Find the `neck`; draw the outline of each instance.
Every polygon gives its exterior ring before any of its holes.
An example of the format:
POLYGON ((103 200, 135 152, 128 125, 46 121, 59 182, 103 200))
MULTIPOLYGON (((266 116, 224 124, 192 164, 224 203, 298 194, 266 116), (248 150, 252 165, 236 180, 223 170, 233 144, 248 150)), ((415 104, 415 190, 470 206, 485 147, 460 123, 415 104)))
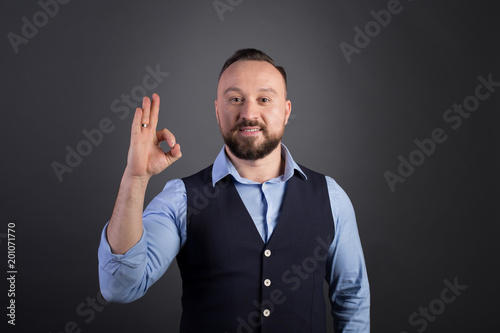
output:
POLYGON ((263 158, 258 160, 246 160, 240 159, 233 155, 226 145, 225 150, 226 154, 238 172, 241 177, 260 183, 263 183, 271 179, 278 177, 284 173, 285 162, 281 157, 281 144, 279 144, 270 154, 263 158))

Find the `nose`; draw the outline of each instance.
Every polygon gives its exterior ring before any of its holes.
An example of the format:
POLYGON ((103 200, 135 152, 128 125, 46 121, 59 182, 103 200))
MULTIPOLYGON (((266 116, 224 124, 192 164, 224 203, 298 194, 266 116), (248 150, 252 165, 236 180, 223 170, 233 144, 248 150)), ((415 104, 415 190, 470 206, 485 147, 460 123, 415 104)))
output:
POLYGON ((247 100, 241 105, 240 114, 240 118, 244 119, 253 120, 258 119, 260 116, 260 111, 259 111, 257 103, 255 101, 247 100))

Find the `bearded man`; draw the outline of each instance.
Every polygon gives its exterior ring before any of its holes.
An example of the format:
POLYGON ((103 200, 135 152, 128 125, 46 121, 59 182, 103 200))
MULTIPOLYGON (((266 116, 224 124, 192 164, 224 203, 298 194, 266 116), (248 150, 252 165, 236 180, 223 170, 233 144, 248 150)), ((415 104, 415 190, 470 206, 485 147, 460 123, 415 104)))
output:
POLYGON ((182 156, 180 146, 171 132, 166 129, 156 131, 160 102, 158 94, 144 98, 142 108, 137 108, 133 121, 127 163, 111 219, 104 228, 99 249, 99 272, 101 292, 108 301, 130 302, 141 297, 154 282, 158 280, 176 257, 183 282, 181 332, 298 332, 326 332, 326 305, 324 299, 324 280, 329 285, 328 298, 331 304, 335 332, 369 332, 370 291, 363 254, 353 208, 347 195, 333 179, 297 164, 281 141, 291 112, 291 102, 287 98, 287 82, 285 70, 263 52, 255 49, 241 49, 227 60, 220 73, 215 104, 216 117, 225 144, 212 165, 187 178, 170 180, 143 212, 145 191, 151 177, 161 172, 182 156), (159 144, 165 140, 171 150, 165 153, 159 144))

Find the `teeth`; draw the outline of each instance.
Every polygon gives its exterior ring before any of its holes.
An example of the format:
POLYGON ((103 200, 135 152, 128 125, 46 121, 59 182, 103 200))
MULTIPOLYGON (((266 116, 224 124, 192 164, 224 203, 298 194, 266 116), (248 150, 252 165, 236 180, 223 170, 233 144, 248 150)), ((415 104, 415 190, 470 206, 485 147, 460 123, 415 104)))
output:
POLYGON ((255 132, 260 130, 258 129, 252 129, 250 130, 244 130, 242 131, 249 132, 255 132))

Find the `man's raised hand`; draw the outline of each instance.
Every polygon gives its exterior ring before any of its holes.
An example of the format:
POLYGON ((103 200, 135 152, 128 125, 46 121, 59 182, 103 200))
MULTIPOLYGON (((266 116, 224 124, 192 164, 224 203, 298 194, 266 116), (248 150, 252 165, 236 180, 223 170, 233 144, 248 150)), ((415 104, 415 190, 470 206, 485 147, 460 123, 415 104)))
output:
POLYGON ((158 94, 152 94, 152 103, 148 97, 143 98, 142 108, 136 109, 132 125, 130 145, 128 155, 126 172, 129 176, 147 179, 154 175, 158 174, 182 156, 180 145, 176 143, 174 135, 170 131, 165 128, 159 131, 156 131, 158 120, 160 101, 158 94), (169 152, 165 153, 159 145, 165 140, 170 148, 169 152))

